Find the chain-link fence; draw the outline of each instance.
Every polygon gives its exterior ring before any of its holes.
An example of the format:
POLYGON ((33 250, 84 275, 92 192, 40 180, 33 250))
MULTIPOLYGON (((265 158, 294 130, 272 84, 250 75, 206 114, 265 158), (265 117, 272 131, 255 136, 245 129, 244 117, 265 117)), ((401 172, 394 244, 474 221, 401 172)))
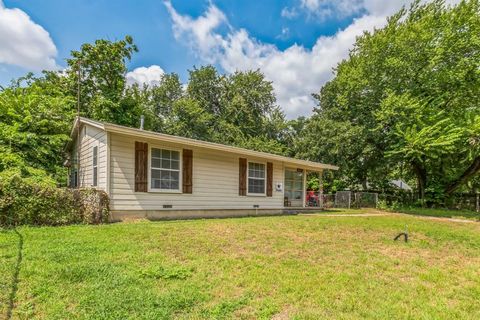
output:
POLYGON ((352 192, 350 191, 337 191, 335 195, 335 207, 338 208, 350 208, 352 203, 352 192))
POLYGON ((335 194, 323 194, 322 197, 323 198, 322 207, 326 209, 330 208, 334 208, 335 206, 335 194))
MULTIPOLYGON (((369 192, 338 191, 334 194, 327 194, 323 195, 323 208, 376 208, 380 200, 388 206, 391 206, 397 203, 401 205, 414 205, 418 204, 418 198, 416 194, 409 192, 390 194, 385 193, 369 192)), ((472 193, 461 193, 453 195, 443 202, 430 204, 431 207, 445 208, 457 210, 468 210, 480 212, 480 194, 472 193)))
MULTIPOLYGON (((426 201, 426 205, 430 207, 445 208, 455 210, 467 210, 480 212, 480 194, 472 193, 457 193, 442 201, 432 202, 426 201)), ((403 206, 413 206, 420 205, 420 201, 417 194, 413 193, 400 192, 391 194, 385 193, 381 193, 378 195, 379 201, 383 202, 388 206, 392 206, 396 204, 403 206)))
POLYGON ((375 208, 377 207, 378 199, 378 193, 368 192, 356 192, 354 195, 354 200, 352 204, 352 207, 359 208, 375 208))
POLYGON ((451 198, 446 201, 445 206, 450 209, 461 210, 468 210, 473 211, 480 212, 480 194, 476 193, 467 194, 469 193, 465 193, 461 194, 454 194, 451 198))
POLYGON ((368 192, 362 192, 342 191, 338 191, 334 196, 334 207, 339 208, 359 208, 363 207, 374 208, 377 206, 378 200, 378 193, 368 192))

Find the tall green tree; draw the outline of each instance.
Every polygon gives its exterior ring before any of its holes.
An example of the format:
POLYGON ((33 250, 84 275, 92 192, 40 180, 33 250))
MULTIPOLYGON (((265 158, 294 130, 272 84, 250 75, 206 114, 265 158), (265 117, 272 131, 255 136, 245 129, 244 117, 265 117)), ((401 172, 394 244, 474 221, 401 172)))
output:
POLYGON ((126 81, 125 77, 127 70, 126 63, 138 49, 134 43, 132 37, 126 36, 123 40, 113 41, 103 39, 97 40, 92 44, 88 43, 82 45, 80 49, 71 51, 71 58, 67 59, 68 66, 65 78, 68 84, 69 92, 72 97, 77 97, 78 90, 81 109, 81 114, 87 117, 126 125, 134 125, 138 120, 138 110, 132 107, 131 100, 125 100, 126 81))
POLYGON ((374 183, 386 178, 400 166, 404 166, 417 182, 420 198, 424 197, 425 193, 446 196, 460 189, 480 171, 479 163, 477 120, 480 113, 480 8, 478 0, 463 1, 455 7, 446 6, 444 1, 437 0, 429 3, 414 2, 408 10, 404 9, 389 19, 386 27, 360 36, 348 58, 338 65, 334 79, 325 85, 315 97, 320 101, 316 113, 308 123, 305 134, 310 142, 299 145, 299 152, 313 158, 325 157, 337 160, 353 184, 366 181, 374 183), (348 147, 337 146, 343 141, 348 147), (312 134, 313 130, 319 130, 318 135, 312 134))
POLYGON ((48 81, 44 78, 35 78, 30 74, 15 81, 11 85, 0 92, 0 172, 12 170, 24 177, 36 175, 44 177, 50 176, 60 181, 65 181, 65 171, 62 166, 63 158, 63 147, 69 139, 68 135, 74 116, 74 110, 75 101, 69 96, 64 94, 62 90, 48 81))
MULTIPOLYGON (((258 150, 284 154, 286 150, 285 145, 282 140, 286 127, 285 117, 277 105, 272 86, 259 71, 236 72, 230 75, 220 75, 213 65, 191 69, 184 98, 188 100, 183 102, 185 110, 197 109, 199 119, 191 118, 193 128, 200 128, 200 119, 205 128, 201 130, 202 134, 196 136, 200 139, 250 148, 258 150)), ((173 108, 174 112, 165 118, 184 121, 187 119, 179 114, 184 108, 173 108)), ((176 128, 185 127, 185 125, 172 125, 176 128)), ((176 130, 174 134, 182 135, 185 134, 176 130)))

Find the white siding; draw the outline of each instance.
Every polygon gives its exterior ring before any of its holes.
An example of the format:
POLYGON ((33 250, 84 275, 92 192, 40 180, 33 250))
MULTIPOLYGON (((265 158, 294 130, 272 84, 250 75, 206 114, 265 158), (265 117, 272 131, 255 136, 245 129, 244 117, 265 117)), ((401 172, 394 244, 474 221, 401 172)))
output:
POLYGON ((80 154, 79 187, 92 187, 93 181, 93 148, 98 145, 98 184, 96 188, 99 189, 106 190, 107 182, 107 135, 105 131, 88 125, 83 125, 81 129, 80 138, 81 143, 80 154))
MULTIPOLYGON (((283 181, 283 166, 281 162, 273 162, 273 197, 259 196, 239 196, 239 158, 245 156, 203 149, 151 140, 136 139, 132 137, 111 133, 109 137, 110 141, 110 192, 111 210, 162 210, 164 205, 172 205, 171 210, 220 209, 252 209, 254 205, 258 205, 262 209, 274 209, 283 207, 283 192, 275 191, 275 184, 283 181), (193 194, 149 192, 134 192, 134 183, 135 141, 142 141, 147 142, 149 147, 180 148, 193 149, 193 194)), ((246 158, 250 161, 255 161, 267 162, 264 159, 246 158)))

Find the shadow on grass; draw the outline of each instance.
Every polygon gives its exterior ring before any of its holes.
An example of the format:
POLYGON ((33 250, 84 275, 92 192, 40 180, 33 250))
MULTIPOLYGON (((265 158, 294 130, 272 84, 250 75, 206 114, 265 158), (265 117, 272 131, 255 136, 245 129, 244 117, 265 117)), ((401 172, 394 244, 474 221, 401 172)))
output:
POLYGON ((12 317, 16 295, 18 290, 19 274, 23 257, 23 245, 24 241, 23 237, 15 227, 13 230, 17 235, 19 239, 18 244, 17 257, 13 275, 12 280, 11 290, 9 295, 9 299, 7 309, 6 319, 11 319, 12 317))

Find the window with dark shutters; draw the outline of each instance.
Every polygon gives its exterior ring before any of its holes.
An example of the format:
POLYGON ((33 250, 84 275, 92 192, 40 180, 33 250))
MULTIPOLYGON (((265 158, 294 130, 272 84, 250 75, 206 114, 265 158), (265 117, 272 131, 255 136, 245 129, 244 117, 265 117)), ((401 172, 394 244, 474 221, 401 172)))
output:
POLYGON ((246 196, 247 184, 247 176, 246 178, 247 170, 247 159, 245 158, 239 158, 239 195, 242 196, 246 196))
POLYGON ((148 144, 143 142, 136 141, 135 144, 135 192, 148 192, 148 144))
POLYGON ((182 189, 183 193, 187 193, 190 194, 192 193, 193 185, 193 179, 192 175, 193 171, 193 154, 192 150, 187 149, 183 149, 182 155, 183 165, 182 180, 183 187, 182 189))

